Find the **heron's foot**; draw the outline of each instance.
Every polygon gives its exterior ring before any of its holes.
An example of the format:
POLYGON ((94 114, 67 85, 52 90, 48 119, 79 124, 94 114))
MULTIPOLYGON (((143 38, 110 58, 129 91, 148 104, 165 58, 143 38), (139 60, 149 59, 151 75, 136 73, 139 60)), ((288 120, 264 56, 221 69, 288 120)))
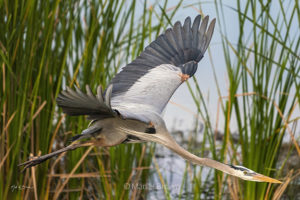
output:
POLYGON ((183 82, 189 79, 191 77, 187 74, 180 73, 179 75, 181 78, 181 82, 183 82))
POLYGON ((22 172, 26 170, 28 168, 30 168, 43 162, 49 158, 42 156, 38 156, 40 157, 30 157, 30 160, 20 164, 17 166, 24 166, 23 170, 22 171, 22 172))

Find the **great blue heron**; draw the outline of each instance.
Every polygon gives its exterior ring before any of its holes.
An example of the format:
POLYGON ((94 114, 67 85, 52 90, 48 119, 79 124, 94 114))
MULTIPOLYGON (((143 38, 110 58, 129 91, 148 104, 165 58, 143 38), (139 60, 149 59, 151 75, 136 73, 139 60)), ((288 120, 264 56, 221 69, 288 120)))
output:
POLYGON ((90 145, 99 146, 113 146, 125 143, 156 142, 161 144, 175 152, 187 160, 195 164, 211 167, 226 173, 246 180, 262 182, 282 183, 279 181, 255 172, 242 166, 229 165, 207 158, 201 158, 196 156, 179 146, 169 133, 161 116, 161 114, 172 95, 179 86, 196 72, 198 63, 202 58, 209 44, 213 34, 215 23, 214 18, 207 29, 209 17, 205 17, 200 26, 201 16, 198 15, 191 26, 191 17, 186 17, 183 27, 180 22, 176 22, 173 27, 168 29, 149 45, 145 49, 135 60, 123 68, 112 80, 104 93, 100 85, 97 89, 97 95, 95 96, 87 85, 86 90, 86 94, 76 87, 76 91, 69 88, 59 94, 57 100, 58 106, 62 108, 63 112, 71 116, 84 115, 88 115, 92 121, 87 129, 80 134, 73 137, 72 141, 79 140, 60 150, 36 158, 21 164, 24 165, 24 169, 31 167, 63 152, 90 145), (90 139, 83 141, 81 139, 90 139))

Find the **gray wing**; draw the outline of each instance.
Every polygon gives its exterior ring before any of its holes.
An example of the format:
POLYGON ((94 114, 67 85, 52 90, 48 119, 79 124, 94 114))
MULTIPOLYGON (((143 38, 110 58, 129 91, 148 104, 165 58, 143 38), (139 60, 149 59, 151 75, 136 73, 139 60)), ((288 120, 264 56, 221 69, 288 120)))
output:
POLYGON ((103 96, 102 90, 101 86, 98 86, 97 91, 96 97, 92 92, 89 86, 87 84, 86 88, 87 94, 84 93, 79 89, 75 86, 76 92, 68 87, 58 95, 57 99, 56 99, 58 106, 62 108, 63 112, 71 116, 84 115, 88 115, 90 119, 101 119, 113 117, 117 114, 113 111, 110 104, 110 100, 112 92, 112 86, 107 88, 105 96, 103 96))
POLYGON ((155 115, 160 114, 175 91, 182 83, 180 74, 185 74, 191 77, 196 72, 198 63, 202 58, 210 42, 213 32, 215 24, 214 18, 207 29, 209 19, 206 15, 200 26, 201 17, 199 14, 195 19, 192 25, 190 17, 186 18, 183 27, 178 20, 173 27, 168 29, 149 45, 145 49, 134 61, 124 67, 121 72, 116 75, 112 80, 111 85, 113 85, 111 104, 114 109, 118 110, 123 117, 140 120, 146 122, 150 121, 148 117, 151 113, 155 115))

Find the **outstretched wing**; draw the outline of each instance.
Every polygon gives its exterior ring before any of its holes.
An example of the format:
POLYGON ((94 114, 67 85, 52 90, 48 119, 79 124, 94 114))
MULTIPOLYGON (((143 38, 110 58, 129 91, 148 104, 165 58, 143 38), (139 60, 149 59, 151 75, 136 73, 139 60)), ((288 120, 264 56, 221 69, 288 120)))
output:
POLYGON ((197 15, 191 27, 191 21, 190 16, 186 18, 183 27, 179 21, 171 28, 167 29, 165 33, 161 35, 154 41, 132 62, 123 68, 121 72, 116 75, 112 80, 111 85, 113 85, 111 104, 113 108, 119 111, 124 118, 128 118, 141 120, 147 122, 147 114, 145 111, 156 114, 160 114, 175 91, 186 78, 193 76, 197 69, 198 62, 201 60, 211 40, 215 24, 214 18, 207 29, 209 17, 205 17, 200 26, 201 16, 197 15))
POLYGON ((76 92, 68 87, 58 95, 57 99, 56 99, 58 106, 62 108, 63 112, 71 116, 84 115, 88 115, 90 119, 101 119, 113 117, 115 116, 115 112, 111 109, 110 100, 112 92, 112 85, 107 88, 105 96, 103 96, 102 90, 101 86, 98 86, 97 91, 96 97, 92 92, 89 86, 87 84, 86 88, 87 94, 84 93, 79 89, 75 86, 76 92))

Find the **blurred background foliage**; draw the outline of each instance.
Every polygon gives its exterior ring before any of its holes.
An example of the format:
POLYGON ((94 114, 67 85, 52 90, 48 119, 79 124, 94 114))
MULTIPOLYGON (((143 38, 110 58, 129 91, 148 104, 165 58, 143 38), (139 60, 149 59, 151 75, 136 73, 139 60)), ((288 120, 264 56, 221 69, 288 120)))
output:
POLYGON ((217 0, 208 2, 214 7, 218 24, 215 32, 220 34, 223 56, 226 66, 228 85, 227 96, 222 96, 219 79, 224 77, 217 77, 211 51, 207 53, 215 78, 219 100, 217 117, 225 120, 224 126, 220 127, 211 119, 207 105, 208 101, 203 94, 196 76, 188 82, 189 90, 197 108, 197 114, 203 120, 204 128, 199 136, 200 123, 195 123, 195 129, 191 130, 187 148, 198 156, 206 156, 227 163, 240 164, 259 172, 282 180, 285 184, 279 185, 248 182, 225 176, 220 172, 186 164, 179 192, 174 197, 168 183, 168 178, 161 172, 154 155, 155 144, 147 144, 121 145, 109 148, 83 148, 58 157, 22 173, 17 165, 26 160, 31 154, 35 156, 55 151, 68 143, 72 135, 79 133, 89 124, 85 117, 67 117, 57 108, 55 100, 59 92, 64 88, 75 84, 82 89, 88 83, 94 91, 99 84, 104 87, 121 67, 132 60, 153 40, 168 27, 177 20, 174 16, 180 10, 191 8, 203 15, 208 15, 207 11, 202 11, 202 2, 187 3, 182 1, 176 1, 176 5, 170 7, 167 0, 160 2, 135 1, 79 0, 52 0, 48 1, 34 0, 0 0, 0 66, 1 70, 0 137, 0 199, 146 199, 151 191, 146 187, 125 188, 129 185, 147 185, 155 175, 164 186, 160 198, 197 199, 273 199, 280 198, 284 194, 292 198, 297 194, 290 189, 291 184, 299 187, 299 169, 283 171, 288 159, 295 151, 296 159, 300 159, 299 138, 296 133, 299 116, 300 86, 299 75, 300 15, 299 2, 276 0, 279 10, 274 13, 271 1, 256 1, 248 0, 241 5, 239 1, 232 2, 235 6, 226 5, 217 0), (226 26, 226 10, 230 9, 237 16, 239 23, 238 37, 233 41, 229 41, 226 26), (234 120, 237 124, 238 140, 234 140, 230 124, 234 120), (219 129, 224 133, 222 142, 215 141, 219 129), (288 150, 284 159, 280 159, 280 151, 284 148, 288 150), (201 147, 194 141, 201 136, 201 147), (291 142, 283 144, 285 136, 291 142))

